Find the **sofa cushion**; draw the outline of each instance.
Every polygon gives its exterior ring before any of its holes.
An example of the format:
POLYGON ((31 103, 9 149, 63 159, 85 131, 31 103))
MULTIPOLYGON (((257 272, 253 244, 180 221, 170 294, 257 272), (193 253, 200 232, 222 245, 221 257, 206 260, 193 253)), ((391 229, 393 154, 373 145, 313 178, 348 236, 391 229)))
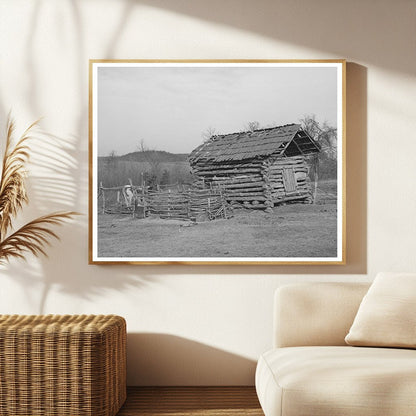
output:
POLYGON ((375 279, 362 301, 350 330, 345 339, 346 343, 350 345, 359 346, 395 347, 410 348, 416 348, 416 274, 404 274, 380 273, 375 279))
POLYGON ((256 373, 256 387, 259 400, 266 416, 335 416, 368 416, 405 416, 416 415, 416 350, 377 348, 355 348, 347 346, 301 347, 278 348, 263 354, 258 363, 256 373))
POLYGON ((275 293, 274 312, 274 332, 273 347, 310 346, 346 346, 345 337, 352 324, 363 297, 367 292, 370 285, 357 283, 314 282, 308 283, 292 284, 278 288, 275 293))

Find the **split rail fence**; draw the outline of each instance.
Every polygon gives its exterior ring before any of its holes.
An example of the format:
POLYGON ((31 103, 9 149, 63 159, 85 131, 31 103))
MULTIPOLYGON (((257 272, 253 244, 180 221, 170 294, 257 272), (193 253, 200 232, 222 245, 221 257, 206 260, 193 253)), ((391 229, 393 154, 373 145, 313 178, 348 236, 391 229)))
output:
POLYGON ((164 219, 174 219, 183 220, 204 221, 230 217, 230 209, 224 196, 223 191, 219 188, 211 188, 201 189, 187 185, 177 185, 159 186, 158 189, 151 190, 138 186, 129 185, 118 187, 106 188, 100 185, 98 195, 100 212, 109 214, 120 213, 130 214, 134 217, 138 218, 151 217, 158 217, 164 219))

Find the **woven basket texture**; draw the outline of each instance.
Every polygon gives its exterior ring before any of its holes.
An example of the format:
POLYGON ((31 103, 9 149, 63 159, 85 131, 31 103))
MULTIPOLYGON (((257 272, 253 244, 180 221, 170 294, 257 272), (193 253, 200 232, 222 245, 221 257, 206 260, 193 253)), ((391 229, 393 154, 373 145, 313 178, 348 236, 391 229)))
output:
POLYGON ((114 416, 118 411, 126 399, 126 323, 123 318, 113 315, 44 315, 34 316, 12 315, 0 315, 0 416, 114 416))

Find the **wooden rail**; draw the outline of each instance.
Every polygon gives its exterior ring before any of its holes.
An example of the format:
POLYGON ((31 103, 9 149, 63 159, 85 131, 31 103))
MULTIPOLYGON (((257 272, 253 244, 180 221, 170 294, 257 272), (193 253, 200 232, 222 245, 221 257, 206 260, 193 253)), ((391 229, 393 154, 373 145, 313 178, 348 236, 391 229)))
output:
POLYGON ((101 198, 101 213, 128 213, 135 217, 153 216, 165 219, 171 219, 201 221, 212 220, 220 218, 228 218, 230 215, 230 210, 223 193, 222 189, 217 188, 200 189, 183 185, 171 185, 150 190, 143 187, 128 185, 124 186, 107 188, 100 185, 98 196, 101 198), (110 203, 109 193, 113 193, 112 203, 110 203))

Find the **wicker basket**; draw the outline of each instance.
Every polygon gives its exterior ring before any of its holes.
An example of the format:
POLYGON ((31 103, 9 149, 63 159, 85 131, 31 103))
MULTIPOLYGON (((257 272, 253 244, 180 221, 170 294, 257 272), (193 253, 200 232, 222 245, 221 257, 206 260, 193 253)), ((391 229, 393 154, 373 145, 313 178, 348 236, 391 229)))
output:
POLYGON ((27 416, 114 416, 119 410, 126 398, 126 324, 123 318, 112 315, 50 315, 40 316, 0 315, 0 415, 27 416))

